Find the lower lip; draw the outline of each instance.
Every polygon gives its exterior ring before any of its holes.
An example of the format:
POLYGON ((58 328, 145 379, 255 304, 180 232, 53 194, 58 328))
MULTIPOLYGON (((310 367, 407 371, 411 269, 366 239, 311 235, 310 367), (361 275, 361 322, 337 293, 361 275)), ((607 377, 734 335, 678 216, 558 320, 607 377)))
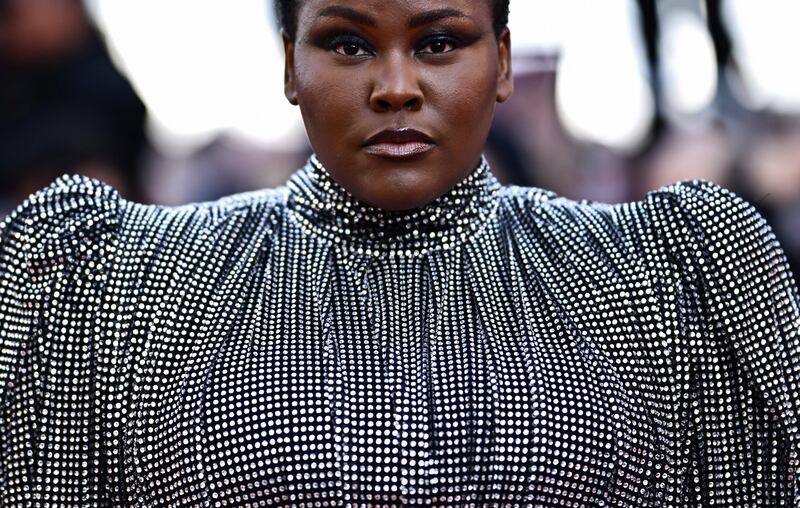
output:
POLYGON ((372 155, 389 158, 396 159, 412 158, 426 153, 432 149, 434 145, 430 143, 414 141, 415 142, 391 143, 378 143, 365 146, 365 151, 372 155))

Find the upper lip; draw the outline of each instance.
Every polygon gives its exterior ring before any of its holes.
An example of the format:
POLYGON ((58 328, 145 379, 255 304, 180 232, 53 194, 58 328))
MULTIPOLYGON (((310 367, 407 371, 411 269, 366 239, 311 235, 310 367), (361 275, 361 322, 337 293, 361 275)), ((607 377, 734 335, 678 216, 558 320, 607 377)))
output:
POLYGON ((368 138, 364 146, 381 143, 399 143, 416 142, 433 143, 432 137, 420 131, 410 128, 401 128, 399 129, 386 129, 368 138))

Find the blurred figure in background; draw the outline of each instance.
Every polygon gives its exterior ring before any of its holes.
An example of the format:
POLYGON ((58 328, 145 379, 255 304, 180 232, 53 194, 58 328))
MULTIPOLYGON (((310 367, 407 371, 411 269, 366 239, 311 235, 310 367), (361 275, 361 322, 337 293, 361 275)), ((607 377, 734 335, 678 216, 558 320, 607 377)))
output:
POLYGON ((140 157, 147 144, 145 133, 146 110, 127 80, 113 66, 102 38, 90 21, 80 0, 0 0, 0 214, 6 213, 26 196, 64 173, 79 173, 101 179, 119 188, 126 197, 143 200, 138 174, 140 157))
POLYGON ((783 245, 796 278, 800 279, 800 126, 795 119, 772 117, 769 124, 762 126, 742 160, 733 170, 733 188, 737 189, 742 197, 753 203, 771 224, 783 245))

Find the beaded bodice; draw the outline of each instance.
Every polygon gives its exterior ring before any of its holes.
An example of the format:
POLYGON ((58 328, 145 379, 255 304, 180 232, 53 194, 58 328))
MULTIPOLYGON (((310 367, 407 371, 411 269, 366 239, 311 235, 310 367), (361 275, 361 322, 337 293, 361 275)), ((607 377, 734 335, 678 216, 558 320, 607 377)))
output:
POLYGON ((442 197, 418 210, 386 213, 352 199, 313 158, 286 186, 176 207, 145 205, 123 200, 113 188, 89 178, 65 176, 32 197, 0 226, 0 506, 168 508, 206 506, 316 506, 411 507, 517 506, 593 508, 800 507, 800 304, 791 273, 771 230, 751 205, 712 183, 688 182, 661 189, 639 202, 616 205, 572 201, 535 188, 499 186, 485 162, 442 197))

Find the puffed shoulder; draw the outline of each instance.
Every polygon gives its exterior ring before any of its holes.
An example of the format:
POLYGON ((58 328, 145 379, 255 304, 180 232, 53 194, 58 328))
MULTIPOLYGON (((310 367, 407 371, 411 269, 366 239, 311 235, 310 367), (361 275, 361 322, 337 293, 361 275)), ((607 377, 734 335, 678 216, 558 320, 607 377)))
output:
POLYGON ((797 289, 785 255, 770 226, 753 205, 727 189, 706 181, 691 181, 679 183, 652 193, 648 198, 652 216, 674 254, 684 257, 685 265, 697 275, 706 300, 707 316, 719 340, 725 341, 733 351, 742 369, 795 446, 800 438, 798 423, 800 415, 800 306, 797 289))
POLYGON ((65 470, 76 471, 100 460, 96 448, 85 445, 101 430, 87 424, 96 420, 99 405, 107 403, 98 372, 109 372, 100 355, 96 354, 101 338, 94 326, 106 291, 107 265, 112 259, 121 201, 117 192, 105 183, 79 176, 63 176, 30 197, 0 223, 0 414, 0 449, 4 450, 0 463, 0 506, 15 505, 35 491, 44 493, 42 501, 58 499, 56 504, 75 506, 92 504, 94 484, 88 482, 73 492, 49 481, 41 472, 51 468, 56 460, 65 470), (88 422, 85 426, 70 427, 66 422, 88 422), (53 449, 60 451, 54 456, 40 451, 53 449), (44 421, 61 422, 54 425, 42 425, 44 421), (48 498, 50 490, 58 497, 48 498))
POLYGON ((646 202, 651 206, 662 207, 667 204, 673 213, 681 210, 704 223, 708 222, 711 234, 726 227, 752 226, 759 222, 760 227, 767 224, 754 206, 733 192, 712 182, 704 180, 691 180, 676 183, 649 193, 646 202))
POLYGON ((77 175, 65 175, 32 195, 5 219, 0 227, 0 240, 5 257, 11 253, 20 257, 25 268, 31 275, 42 274, 57 265, 91 256, 115 229, 119 221, 120 195, 114 188, 97 180, 77 175))
POLYGON ((778 290, 786 303, 797 304, 797 290, 783 250, 769 224, 753 205, 733 192, 714 183, 702 180, 683 181, 648 194, 647 204, 651 218, 669 244, 681 247, 700 271, 711 288, 730 298, 743 295, 754 298, 750 303, 755 303, 778 290))
POLYGON ((646 203, 652 222, 670 246, 679 247, 685 254, 687 261, 707 276, 707 282, 719 288, 740 293, 745 289, 756 291, 763 288, 762 284, 766 283, 784 285, 786 291, 796 291, 785 255, 769 224, 753 205, 733 192, 714 183, 702 180, 680 182, 649 193, 646 203))

